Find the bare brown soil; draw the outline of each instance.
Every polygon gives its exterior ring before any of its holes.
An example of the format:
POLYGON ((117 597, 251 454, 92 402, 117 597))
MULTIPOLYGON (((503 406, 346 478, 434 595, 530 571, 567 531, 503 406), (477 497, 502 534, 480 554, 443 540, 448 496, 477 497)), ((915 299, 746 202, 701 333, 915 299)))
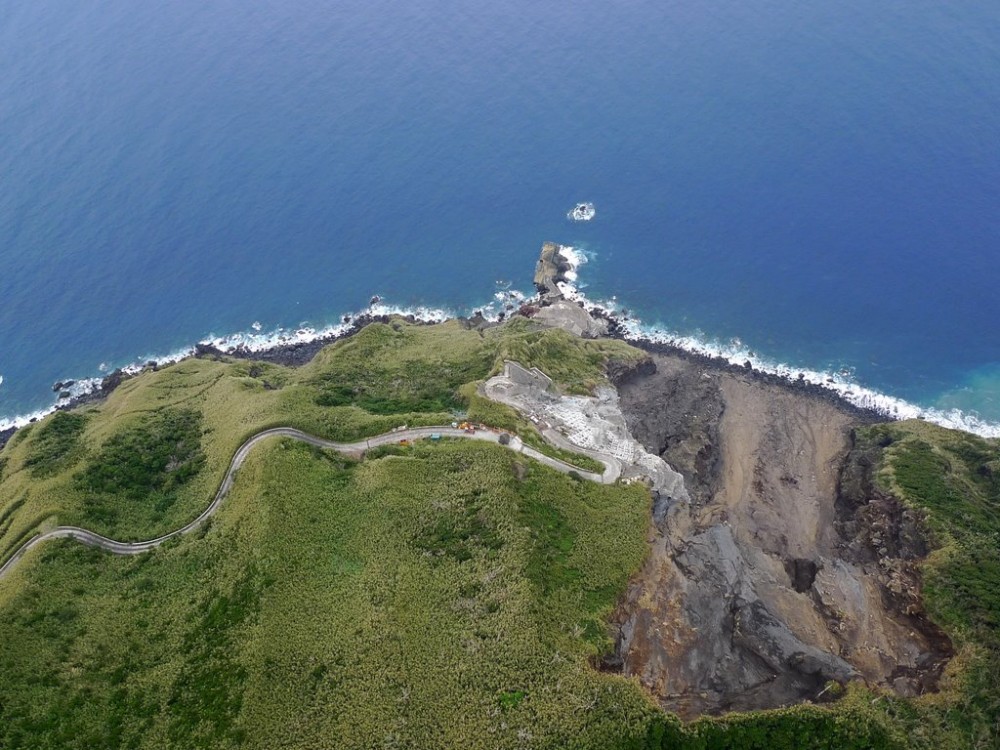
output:
POLYGON ((606 666, 638 677, 667 708, 687 718, 701 713, 772 707, 831 697, 830 683, 859 679, 909 696, 932 689, 951 650, 947 639, 927 620, 921 601, 917 563, 928 552, 917 521, 891 498, 878 493, 871 481, 872 460, 852 449, 851 435, 859 413, 799 387, 758 379, 754 375, 671 354, 655 354, 656 372, 636 375, 619 384, 621 404, 633 434, 644 446, 683 474, 692 502, 673 504, 657 513, 651 554, 616 613, 617 650, 606 666))

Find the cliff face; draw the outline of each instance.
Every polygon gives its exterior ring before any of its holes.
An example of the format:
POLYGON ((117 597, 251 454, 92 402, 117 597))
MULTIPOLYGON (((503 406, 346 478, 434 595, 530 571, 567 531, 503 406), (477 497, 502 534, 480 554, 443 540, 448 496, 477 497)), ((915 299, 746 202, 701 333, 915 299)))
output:
POLYGON ((687 717, 706 712, 774 707, 830 694, 829 682, 859 679, 909 696, 934 689, 951 644, 924 616, 915 564, 927 552, 916 524, 890 499, 878 496, 865 476, 864 457, 851 453, 851 430, 857 416, 809 393, 671 355, 655 355, 656 373, 636 374, 619 384, 622 406, 633 434, 646 448, 683 474, 692 502, 674 504, 658 516, 651 554, 617 612, 618 647, 608 666, 639 677, 665 707, 687 717))
MULTIPOLYGON (((677 354, 657 353, 643 369, 613 374, 629 430, 645 449, 684 476, 685 493, 655 497, 651 554, 615 614, 617 650, 604 666, 637 677, 669 709, 686 718, 703 713, 767 708, 832 697, 837 691, 832 684, 860 680, 910 697, 933 689, 952 650, 949 641, 924 615, 917 563, 927 552, 918 525, 895 501, 876 492, 869 476, 874 463, 851 446, 852 429, 868 417, 819 390, 677 354)), ((545 243, 534 275, 541 308, 533 317, 544 324, 586 334, 591 315, 558 293, 566 270, 559 245, 545 243)))

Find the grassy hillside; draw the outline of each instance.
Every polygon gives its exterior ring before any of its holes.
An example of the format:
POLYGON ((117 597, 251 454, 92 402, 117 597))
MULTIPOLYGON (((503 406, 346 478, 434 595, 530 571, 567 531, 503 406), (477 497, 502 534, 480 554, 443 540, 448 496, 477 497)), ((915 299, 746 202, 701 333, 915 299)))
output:
MULTIPOLYGON (((654 706, 637 683, 592 668, 608 643, 605 619, 645 555, 650 499, 642 486, 600 486, 563 476, 497 446, 457 441, 386 447, 358 462, 281 438, 264 443, 248 458, 224 507, 203 530, 136 558, 117 557, 67 541, 47 543, 29 555, 0 586, 0 748, 310 748, 682 748, 689 750, 816 748, 970 748, 995 746, 998 710, 998 446, 919 423, 869 428, 857 436, 877 460, 879 483, 924 513, 938 548, 927 565, 928 605, 960 647, 941 694, 912 701, 880 696, 853 685, 838 703, 680 723, 654 706)), ((474 386, 512 357, 550 372, 566 390, 583 391, 602 381, 605 363, 642 356, 619 342, 590 342, 520 323, 481 334, 452 323, 429 327, 378 324, 326 349, 302 369, 239 361, 189 360, 127 381, 102 405, 51 417, 17 434, 0 456, 0 560, 39 529, 74 522, 119 538, 148 538, 186 523, 206 506, 235 450, 251 433, 285 424, 333 439, 352 440, 397 426, 448 422, 458 413, 521 432, 526 441, 542 445, 532 427, 511 410, 477 397, 474 386)))
MULTIPOLYGON (((269 426, 289 425, 326 438, 349 441, 377 434, 404 423, 414 426, 446 423, 469 410, 476 383, 500 369, 510 346, 520 347, 530 363, 563 374, 555 379, 567 388, 600 381, 606 360, 638 357, 637 351, 617 342, 583 342, 561 331, 541 331, 520 324, 481 334, 451 322, 436 326, 417 326, 398 322, 370 325, 356 336, 327 347, 306 367, 293 369, 262 363, 192 359, 126 381, 100 406, 55 415, 17 433, 0 454, 0 562, 36 531, 60 524, 81 525, 123 541, 150 538, 178 527, 197 516, 218 485, 235 450, 247 437, 269 426)), ((531 444, 542 444, 530 422, 511 424, 531 444)), ((585 469, 594 469, 593 461, 584 456, 559 455, 585 469)))
POLYGON ((612 747, 625 726, 641 732, 654 709, 631 682, 593 672, 588 663, 604 642, 603 618, 643 555, 648 499, 642 490, 584 484, 523 461, 499 447, 459 442, 419 446, 359 464, 288 441, 275 440, 250 459, 225 510, 206 533, 150 555, 125 560, 67 542, 49 544, 34 563, 20 568, 0 593, 0 642, 19 646, 0 650, 0 746, 7 747, 518 747, 528 735, 553 747, 612 747))
POLYGON ((957 647, 957 655, 950 666, 942 694, 911 702, 884 700, 885 710, 903 725, 912 746, 932 748, 1000 748, 1000 443, 918 421, 867 428, 858 433, 859 446, 874 448, 881 456, 877 474, 878 485, 921 513, 934 549, 923 568, 925 604, 934 621, 944 628, 957 647))

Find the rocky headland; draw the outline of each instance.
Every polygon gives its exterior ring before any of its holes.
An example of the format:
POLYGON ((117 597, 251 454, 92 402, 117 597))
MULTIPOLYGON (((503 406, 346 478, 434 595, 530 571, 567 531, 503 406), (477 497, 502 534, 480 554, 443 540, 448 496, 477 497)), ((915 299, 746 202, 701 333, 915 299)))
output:
MULTIPOLYGON (((852 405, 829 390, 666 346, 637 343, 648 351, 646 360, 608 373, 614 386, 587 398, 559 400, 541 389, 503 379, 488 384, 489 396, 545 418, 554 438, 568 440, 566 448, 622 457, 623 478, 649 482, 654 502, 648 558, 621 600, 613 618, 615 649, 601 667, 637 677, 665 707, 687 718, 701 714, 833 699, 845 683, 855 680, 910 696, 933 690, 952 649, 947 637, 928 620, 922 604, 918 564, 929 552, 917 517, 874 487, 872 458, 853 446, 853 429, 885 418, 852 405)), ((502 316, 519 316, 587 338, 624 336, 623 320, 611 312, 587 309, 570 295, 573 267, 558 244, 545 243, 535 270, 536 297, 502 316)), ((386 317, 360 316, 334 338, 258 351, 199 346, 194 356, 247 358, 294 366, 305 364, 324 346, 386 317)), ((92 393, 66 405, 65 409, 106 397, 130 374, 116 370, 92 393)), ((471 329, 498 324, 479 315, 463 322, 471 329)), ((0 448, 11 434, 0 434, 0 448)))
MULTIPOLYGON (((853 405, 821 386, 783 378, 667 346, 648 344, 649 359, 640 366, 612 375, 629 432, 647 451, 683 476, 685 492, 655 499, 650 555, 614 614, 615 653, 604 660, 604 668, 637 676, 665 707, 688 719, 702 713, 765 708, 834 698, 846 683, 856 679, 909 697, 933 690, 953 649, 946 636, 925 616, 917 564, 928 552, 919 521, 896 501, 874 489, 872 459, 853 449, 853 429, 886 418, 853 405)), ((547 243, 535 271, 539 310, 533 319, 581 335, 624 336, 622 321, 608 311, 590 311, 565 297, 568 263, 547 243)))

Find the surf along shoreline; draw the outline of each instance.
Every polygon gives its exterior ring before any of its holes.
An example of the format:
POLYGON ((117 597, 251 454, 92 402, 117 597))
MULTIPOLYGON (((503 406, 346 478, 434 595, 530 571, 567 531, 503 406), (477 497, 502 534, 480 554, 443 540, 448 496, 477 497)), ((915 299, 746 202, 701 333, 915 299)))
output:
POLYGON ((606 328, 603 337, 621 340, 651 354, 670 354, 695 363, 708 370, 744 374, 763 384, 782 387, 835 405, 857 420, 870 423, 919 418, 986 437, 1000 437, 1000 426, 978 420, 975 415, 943 415, 846 381, 835 382, 832 375, 753 361, 736 353, 715 353, 712 346, 692 338, 644 328, 626 309, 618 310, 612 304, 590 301, 576 284, 580 266, 587 262, 583 253, 569 246, 547 243, 542 248, 552 247, 554 263, 550 270, 551 290, 540 287, 536 276, 536 293, 529 297, 515 290, 496 293, 494 302, 478 307, 468 316, 452 314, 440 309, 389 307, 376 295, 366 310, 342 316, 341 323, 318 330, 304 329, 288 334, 279 331, 263 336, 242 333, 208 339, 174 354, 119 368, 104 377, 55 384, 52 389, 58 393, 67 385, 76 385, 77 392, 66 397, 66 392, 50 407, 24 417, 7 418, 9 426, 0 431, 0 450, 18 429, 59 410, 69 410, 105 400, 125 379, 192 357, 225 357, 262 361, 294 367, 306 364, 324 347, 355 334, 369 324, 399 318, 418 325, 431 325, 455 319, 470 327, 483 328, 499 325, 516 316, 531 317, 558 298, 573 303, 606 328))
MULTIPOLYGON (((217 346, 213 343, 200 343, 194 346, 189 354, 166 361, 151 361, 142 367, 118 368, 106 376, 91 390, 56 404, 42 414, 34 415, 24 423, 0 431, 0 451, 19 429, 34 423, 56 411, 72 410, 85 405, 103 402, 120 384, 146 372, 193 357, 225 357, 299 367, 307 363, 324 347, 352 336, 371 323, 387 323, 394 319, 402 319, 417 325, 432 325, 453 319, 471 327, 484 328, 502 324, 539 300, 530 297, 521 308, 499 313, 499 319, 487 318, 477 311, 474 316, 427 320, 412 314, 364 314, 352 317, 350 325, 333 333, 305 342, 280 342, 266 348, 254 349, 241 345, 228 349, 217 346)), ((634 338, 623 328, 621 319, 613 311, 593 316, 605 319, 609 323, 608 338, 621 340, 651 354, 671 354, 700 365, 705 369, 735 373, 740 372, 763 384, 774 385, 833 404, 859 421, 869 423, 892 421, 892 417, 874 409, 857 406, 834 391, 806 380, 798 380, 746 366, 735 365, 725 359, 690 351, 676 345, 634 338)), ((622 375, 626 378, 635 375, 635 371, 622 375)))

